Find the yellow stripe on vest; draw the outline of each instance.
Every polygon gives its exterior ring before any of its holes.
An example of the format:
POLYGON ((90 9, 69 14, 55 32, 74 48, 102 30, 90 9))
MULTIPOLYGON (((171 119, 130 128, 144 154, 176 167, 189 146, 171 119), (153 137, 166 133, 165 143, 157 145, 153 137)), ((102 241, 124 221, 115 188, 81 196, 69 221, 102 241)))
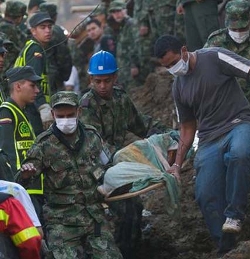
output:
POLYGON ((40 235, 37 229, 35 228, 37 227, 31 227, 27 228, 14 235, 11 236, 11 238, 13 242, 16 246, 18 246, 28 240, 34 237, 39 236, 40 236, 40 235))
POLYGON ((9 216, 5 211, 0 209, 0 221, 4 221, 6 226, 8 225, 9 217, 9 216))

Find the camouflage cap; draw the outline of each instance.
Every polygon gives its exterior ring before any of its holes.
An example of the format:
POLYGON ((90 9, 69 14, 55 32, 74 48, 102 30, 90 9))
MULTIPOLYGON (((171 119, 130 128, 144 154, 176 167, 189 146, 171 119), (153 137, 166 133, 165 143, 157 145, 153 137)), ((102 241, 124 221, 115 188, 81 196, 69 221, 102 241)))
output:
POLYGON ((51 100, 51 104, 52 108, 53 108, 58 105, 65 105, 78 106, 79 104, 78 94, 72 91, 60 91, 53 95, 52 94, 51 100))
POLYGON ((48 13, 49 12, 40 12, 40 11, 35 13, 30 17, 29 21, 29 25, 33 28, 44 22, 49 22, 53 24, 54 24, 54 21, 53 21, 48 13))
POLYGON ((109 6, 109 12, 111 12, 117 10, 121 10, 126 9, 126 3, 124 1, 120 0, 115 0, 111 2, 109 6))
POLYGON ((48 12, 51 18, 55 16, 56 14, 57 16, 57 5, 50 3, 43 3, 39 5, 39 7, 40 11, 44 12, 48 12))
POLYGON ((20 67, 10 68, 10 69, 6 71, 6 76, 8 80, 9 85, 10 84, 17 81, 22 80, 27 80, 35 82, 37 81, 41 81, 42 79, 41 77, 37 75, 33 67, 29 66, 22 66, 24 67, 20 67))
POLYGON ((8 1, 6 4, 5 15, 8 15, 14 17, 24 16, 26 13, 27 6, 23 3, 19 1, 8 1))
POLYGON ((227 3, 225 9, 226 10, 225 17, 225 26, 231 29, 238 29, 247 27, 249 25, 250 5, 248 0, 232 0, 227 3))

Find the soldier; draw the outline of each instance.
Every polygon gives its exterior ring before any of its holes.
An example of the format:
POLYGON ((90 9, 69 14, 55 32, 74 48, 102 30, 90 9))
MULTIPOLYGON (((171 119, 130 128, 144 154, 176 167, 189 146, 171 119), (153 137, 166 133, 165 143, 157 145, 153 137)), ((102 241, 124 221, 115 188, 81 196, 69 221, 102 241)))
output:
POLYGON ((11 48, 9 48, 8 54, 8 58, 5 62, 4 67, 4 72, 6 72, 9 68, 13 66, 18 55, 25 43, 26 39, 26 34, 20 30, 21 29, 17 26, 23 21, 23 17, 26 13, 26 10, 27 6, 23 3, 19 1, 9 1, 6 3, 5 16, 0 21, 0 31, 8 35, 8 39, 13 43, 11 48))
POLYGON ((63 82, 68 80, 71 72, 72 66, 72 59, 70 54, 70 50, 68 46, 68 42, 67 37, 64 33, 64 31, 59 25, 55 24, 57 19, 57 6, 54 4, 47 3, 43 3, 39 5, 40 11, 44 12, 48 12, 51 18, 54 22, 52 33, 52 37, 50 41, 46 46, 46 54, 48 62, 48 71, 49 81, 51 88, 51 95, 58 91, 63 90, 64 86, 63 82))
MULTIPOLYGON (((94 126, 102 136, 103 140, 107 143, 112 154, 124 146, 125 138, 127 131, 132 132, 139 137, 144 138, 147 134, 152 125, 152 119, 148 117, 144 117, 137 109, 125 91, 115 85, 117 78, 117 65, 114 56, 108 52, 103 51, 99 51, 91 57, 88 70, 92 87, 90 91, 84 94, 80 101, 82 112, 80 119, 83 122, 94 126)), ((142 206, 141 201, 137 199, 129 199, 110 204, 111 208, 117 217, 115 221, 115 239, 124 257, 130 259, 135 257, 136 248, 140 239, 141 231, 140 227, 142 211, 142 206)))
POLYGON ((61 91, 51 97, 52 113, 55 121, 51 127, 37 138, 36 142, 29 151, 20 172, 20 181, 23 182, 31 180, 30 176, 39 177, 42 172, 44 173, 44 186, 46 201, 43 209, 49 247, 53 254, 54 258, 112 258, 116 259, 122 257, 115 243, 104 216, 104 212, 101 206, 101 198, 96 189, 102 170, 103 165, 109 160, 102 150, 102 141, 99 135, 93 127, 84 125, 78 120, 79 112, 78 94, 70 91, 61 91))
POLYGON ((135 50, 135 43, 134 45, 135 33, 134 28, 135 24, 133 19, 127 15, 126 8, 126 4, 121 0, 115 0, 110 3, 109 8, 109 12, 115 23, 110 33, 114 37, 116 44, 116 56, 118 65, 120 69, 118 77, 118 81, 125 89, 131 86, 137 85, 136 78, 139 74, 138 61, 137 54, 135 50))
POLYGON ((221 0, 212 1, 208 0, 177 0, 177 14, 184 14, 185 31, 187 44, 189 51, 193 51, 202 48, 206 41, 209 34, 216 30, 220 28, 218 16, 218 4, 221 0))
MULTIPOLYGON (((249 35, 250 11, 250 6, 249 1, 245 0, 233 0, 228 2, 226 6, 225 21, 226 28, 221 29, 214 32, 209 36, 206 43, 203 47, 222 47, 234 52, 241 56, 246 57, 244 58, 250 59, 250 39, 249 35)), ((248 100, 250 101, 250 84, 249 80, 245 80, 241 78, 237 78, 239 83, 248 100)))
POLYGON ((52 35, 52 28, 54 21, 50 17, 48 13, 42 12, 37 12, 30 18, 29 23, 31 27, 31 31, 33 38, 27 41, 24 47, 20 53, 15 63, 15 67, 18 67, 27 65, 32 66, 35 70, 36 74, 42 77, 41 85, 41 90, 36 99, 34 104, 29 105, 27 108, 27 114, 37 136, 40 133, 50 125, 53 119, 50 112, 51 108, 49 104, 50 102, 50 86, 48 80, 47 62, 44 49, 48 43, 51 39, 52 35))

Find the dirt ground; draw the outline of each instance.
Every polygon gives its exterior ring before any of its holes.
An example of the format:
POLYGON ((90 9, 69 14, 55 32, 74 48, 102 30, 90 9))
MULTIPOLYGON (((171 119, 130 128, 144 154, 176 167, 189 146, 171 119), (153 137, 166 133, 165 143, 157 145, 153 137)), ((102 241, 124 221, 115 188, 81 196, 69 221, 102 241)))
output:
MULTIPOLYGON (((216 254, 216 248, 211 240, 207 229, 194 197, 194 184, 195 172, 193 168, 192 161, 189 161, 182 170, 181 178, 182 182, 181 215, 179 219, 170 218, 164 211, 163 206, 163 190, 160 189, 152 192, 146 196, 147 198, 144 203, 146 209, 151 212, 151 216, 143 216, 143 223, 144 229, 140 248, 136 259, 211 259, 218 258, 216 254)), ((173 114, 174 107, 171 92, 171 85, 172 79, 163 69, 158 69, 156 73, 149 74, 145 85, 140 87, 131 89, 129 93, 139 109, 143 112, 149 114, 165 123, 169 127, 173 127, 173 120, 175 117, 173 114)), ((250 219, 246 218, 242 231, 238 237, 238 245, 236 249, 220 258, 227 259, 250 259, 250 229, 250 219)))

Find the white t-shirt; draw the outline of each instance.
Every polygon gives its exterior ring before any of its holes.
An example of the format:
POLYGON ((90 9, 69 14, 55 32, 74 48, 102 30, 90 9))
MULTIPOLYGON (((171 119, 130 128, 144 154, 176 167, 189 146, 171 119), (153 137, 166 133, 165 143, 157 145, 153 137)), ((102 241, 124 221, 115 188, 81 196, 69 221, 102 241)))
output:
POLYGON ((17 183, 1 180, 0 181, 0 192, 9 194, 13 195, 16 199, 20 201, 20 202, 24 207, 26 211, 29 216, 35 227, 40 227, 41 225, 30 197, 26 190, 19 184, 17 183))

